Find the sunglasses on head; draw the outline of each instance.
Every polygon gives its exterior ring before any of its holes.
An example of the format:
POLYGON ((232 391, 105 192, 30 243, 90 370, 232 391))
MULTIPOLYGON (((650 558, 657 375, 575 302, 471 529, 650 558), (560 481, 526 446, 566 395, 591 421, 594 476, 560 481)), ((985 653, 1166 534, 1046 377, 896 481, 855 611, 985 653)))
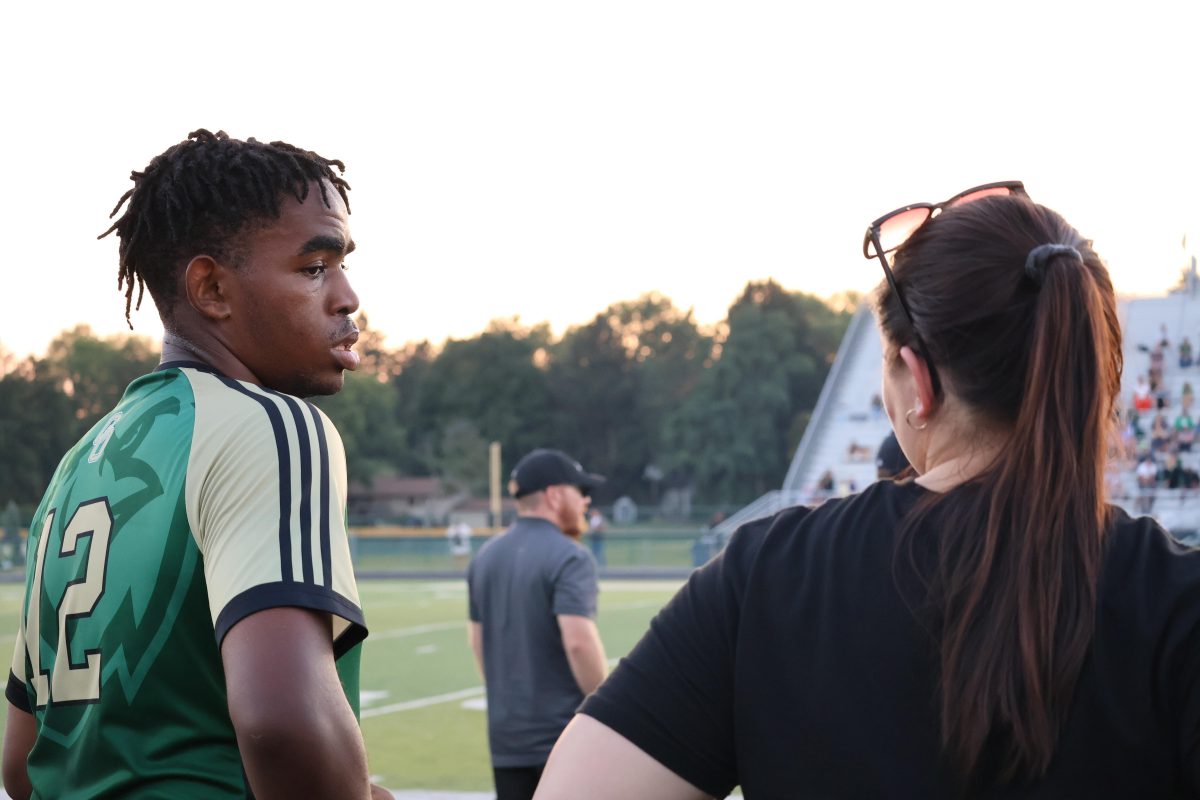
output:
MULTIPOLYGON (((912 313, 899 288, 886 256, 900 247, 922 226, 945 209, 972 202, 986 197, 1015 195, 1028 196, 1021 181, 1003 181, 980 185, 966 190, 941 203, 916 203, 895 210, 880 217, 870 224, 864 237, 863 252, 868 259, 877 257, 882 265, 886 279, 909 323, 921 351, 928 362, 928 350, 920 340, 912 313)), ((941 390, 933 365, 928 363, 935 391, 941 390)))

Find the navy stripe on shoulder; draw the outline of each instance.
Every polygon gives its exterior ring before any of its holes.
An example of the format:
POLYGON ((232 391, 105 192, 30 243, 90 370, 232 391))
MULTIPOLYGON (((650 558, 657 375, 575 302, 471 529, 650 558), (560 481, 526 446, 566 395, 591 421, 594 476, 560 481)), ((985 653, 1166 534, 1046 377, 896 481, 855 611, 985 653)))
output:
POLYGON ((164 371, 169 369, 182 368, 188 368, 222 377, 226 377, 210 365, 197 361, 177 360, 175 361, 165 362, 161 363, 155 367, 154 372, 164 371))
POLYGON ((368 633, 360 607, 328 588, 308 584, 292 583, 269 583, 253 587, 241 593, 228 602, 218 616, 215 628, 216 641, 219 649, 227 633, 236 623, 257 612, 277 607, 296 607, 331 613, 346 620, 352 624, 332 643, 336 659, 366 638, 368 633))
POLYGON ((314 570, 312 554, 312 467, 311 444, 306 422, 300 408, 300 401, 292 396, 267 390, 271 394, 280 398, 290 410, 297 434, 300 466, 300 507, 299 511, 300 523, 300 539, 302 579, 305 583, 314 583, 314 570))
POLYGON ((319 483, 321 515, 320 524, 320 544, 323 569, 322 585, 332 588, 332 575, 330 529, 330 521, 333 510, 331 506, 329 451, 322 416, 316 407, 310 402, 306 401, 317 435, 319 454, 320 482, 319 483))
POLYGON ((33 713, 29 699, 27 686, 11 671, 9 677, 6 688, 5 696, 12 705, 27 713, 33 713))
POLYGON ((279 519, 278 530, 281 576, 285 583, 293 582, 290 527, 291 507, 291 479, 290 466, 291 460, 286 431, 281 412, 271 399, 252 391, 236 380, 217 375, 223 384, 260 404, 266 413, 271 424, 276 445, 279 470, 279 519))

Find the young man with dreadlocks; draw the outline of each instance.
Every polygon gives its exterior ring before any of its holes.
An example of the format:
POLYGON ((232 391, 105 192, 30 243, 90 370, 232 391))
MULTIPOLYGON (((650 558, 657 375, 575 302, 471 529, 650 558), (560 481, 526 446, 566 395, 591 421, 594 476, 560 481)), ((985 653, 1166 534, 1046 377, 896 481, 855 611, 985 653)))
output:
POLYGON ((349 556, 345 524, 346 478, 343 444, 328 418, 302 397, 338 392, 345 370, 356 368, 354 312, 359 302, 343 271, 352 248, 343 164, 281 142, 241 141, 200 129, 152 160, 112 212, 128 206, 110 230, 120 238, 118 288, 125 288, 127 320, 135 291, 149 290, 165 325, 161 365, 129 386, 121 402, 63 457, 31 526, 24 611, 6 694, 9 702, 3 753, 4 787, 15 798, 259 797, 369 798, 391 796, 368 783, 365 749, 356 721, 359 645, 366 633, 349 556))

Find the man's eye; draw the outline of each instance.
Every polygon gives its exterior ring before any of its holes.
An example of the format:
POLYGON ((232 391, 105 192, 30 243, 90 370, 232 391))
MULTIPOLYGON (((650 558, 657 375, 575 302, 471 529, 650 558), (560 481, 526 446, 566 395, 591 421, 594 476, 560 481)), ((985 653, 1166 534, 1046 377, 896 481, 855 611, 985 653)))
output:
POLYGON ((307 266, 301 270, 305 274, 311 277, 318 277, 324 273, 328 266, 323 262, 318 262, 307 266))

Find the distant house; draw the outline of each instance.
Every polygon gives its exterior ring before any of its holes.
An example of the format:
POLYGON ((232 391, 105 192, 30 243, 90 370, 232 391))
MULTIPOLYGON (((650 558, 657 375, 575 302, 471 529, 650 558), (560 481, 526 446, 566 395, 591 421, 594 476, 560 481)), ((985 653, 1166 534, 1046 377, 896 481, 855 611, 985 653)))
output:
POLYGON ((438 477, 407 477, 391 475, 378 475, 367 485, 357 482, 350 483, 348 495, 348 511, 352 524, 393 524, 427 526, 441 526, 447 524, 451 511, 467 499, 466 491, 453 491, 438 477))
MULTIPOLYGON (((490 508, 490 500, 486 498, 466 498, 450 512, 448 522, 453 523, 462 522, 468 524, 476 531, 489 527, 491 517, 490 508)), ((517 515, 516 501, 509 497, 504 497, 501 503, 501 521, 497 527, 504 527, 511 523, 517 515)))

